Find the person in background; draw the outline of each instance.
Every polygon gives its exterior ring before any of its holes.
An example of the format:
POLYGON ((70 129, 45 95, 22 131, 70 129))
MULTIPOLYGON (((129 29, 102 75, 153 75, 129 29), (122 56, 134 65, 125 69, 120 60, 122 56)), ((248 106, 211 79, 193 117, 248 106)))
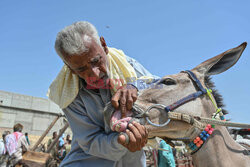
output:
POLYGON ((57 138, 57 132, 54 131, 52 136, 53 137, 49 139, 47 144, 47 148, 49 148, 51 143, 57 138))
POLYGON ((0 139, 0 167, 6 167, 7 165, 7 158, 9 158, 5 155, 7 155, 5 144, 5 139, 7 132, 6 134, 6 130, 2 135, 2 139, 0 139))
POLYGON ((65 140, 65 134, 61 134, 63 135, 59 138, 59 148, 57 149, 60 149, 64 146, 65 142, 64 138, 65 140))
POLYGON ((29 148, 29 146, 24 135, 22 134, 23 126, 23 125, 19 123, 14 125, 13 130, 14 132, 11 134, 7 135, 5 139, 6 143, 6 148, 10 157, 10 161, 13 166, 17 165, 16 164, 25 166, 23 162, 22 161, 22 156, 29 148))
POLYGON ((28 133, 26 131, 25 136, 26 140, 28 144, 29 145, 30 145, 29 136, 28 138, 28 133))
MULTIPOLYGON (((57 137, 57 132, 54 131, 53 134, 52 138, 49 139, 47 145, 47 150, 49 148, 51 144, 57 137)), ((55 144, 51 150, 51 152, 50 153, 53 158, 56 158, 57 156, 57 144, 55 144)))
POLYGON ((71 141, 69 133, 66 137, 66 143, 72 142, 71 141))
POLYGON ((5 142, 5 138, 6 134, 2 134, 2 139, 0 139, 0 157, 6 153, 5 142))
POLYGON ((175 166, 175 161, 172 149, 169 144, 168 144, 163 140, 160 141, 160 145, 159 147, 167 151, 158 150, 158 167, 175 167, 176 165, 175 166))
POLYGON ((66 140, 64 146, 65 151, 65 155, 66 155, 70 152, 71 148, 71 141, 69 133, 66 137, 66 140))
POLYGON ((58 149, 58 158, 61 160, 63 160, 66 155, 65 146, 65 145, 67 142, 65 136, 65 134, 61 134, 63 135, 59 138, 58 149))
POLYGON ((12 133, 9 131, 4 131, 4 133, 6 136, 12 133))
POLYGON ((69 141, 65 144, 65 147, 66 155, 70 152, 71 148, 71 140, 67 140, 69 141))

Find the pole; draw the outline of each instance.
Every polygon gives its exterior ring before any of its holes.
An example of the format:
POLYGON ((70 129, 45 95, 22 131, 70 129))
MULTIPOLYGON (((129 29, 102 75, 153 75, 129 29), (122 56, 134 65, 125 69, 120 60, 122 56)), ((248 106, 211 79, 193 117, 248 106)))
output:
POLYGON ((31 151, 35 151, 35 150, 45 137, 55 124, 57 121, 61 116, 61 114, 59 114, 53 121, 50 125, 46 130, 35 144, 31 149, 31 151))

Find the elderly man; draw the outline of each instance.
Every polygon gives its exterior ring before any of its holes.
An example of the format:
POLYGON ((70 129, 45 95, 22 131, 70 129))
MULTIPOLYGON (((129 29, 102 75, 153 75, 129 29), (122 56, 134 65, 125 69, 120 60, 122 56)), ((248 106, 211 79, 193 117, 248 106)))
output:
POLYGON ((137 91, 143 87, 135 82, 131 83, 123 78, 138 78, 144 76, 148 76, 154 78, 145 68, 133 59, 124 55, 122 51, 112 48, 108 48, 103 37, 99 38, 98 34, 94 26, 88 22, 77 22, 59 31, 55 44, 55 48, 58 54, 66 65, 59 74, 55 81, 51 84, 48 94, 49 98, 60 106, 65 114, 69 123, 73 133, 72 146, 70 153, 65 158, 60 166, 80 167, 85 166, 92 167, 101 166, 105 167, 116 166, 126 166, 133 167, 146 166, 146 162, 144 153, 142 149, 146 145, 148 132, 144 126, 134 122, 130 124, 126 132, 129 137, 129 141, 127 144, 125 136, 116 132, 106 132, 105 128, 103 111, 106 103, 111 101, 113 106, 121 111, 122 117, 126 116, 127 111, 131 109, 137 98, 137 91))

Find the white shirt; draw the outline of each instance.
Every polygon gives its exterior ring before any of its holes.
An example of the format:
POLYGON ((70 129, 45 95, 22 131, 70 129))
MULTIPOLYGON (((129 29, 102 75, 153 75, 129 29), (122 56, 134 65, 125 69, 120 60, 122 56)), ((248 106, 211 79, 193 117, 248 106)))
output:
POLYGON ((0 155, 4 155, 6 152, 5 144, 4 143, 3 139, 0 139, 0 155))

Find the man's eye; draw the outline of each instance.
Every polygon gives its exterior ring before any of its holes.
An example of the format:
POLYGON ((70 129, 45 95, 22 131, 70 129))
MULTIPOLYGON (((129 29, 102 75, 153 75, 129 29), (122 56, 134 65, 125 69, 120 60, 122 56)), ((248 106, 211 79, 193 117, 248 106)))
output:
POLYGON ((98 57, 93 59, 91 62, 92 64, 96 64, 100 62, 100 59, 103 57, 99 56, 98 57))
POLYGON ((96 59, 92 62, 94 63, 98 63, 100 59, 96 59))
POLYGON ((85 71, 87 69, 80 69, 76 71, 79 72, 80 72, 80 73, 85 71))
POLYGON ((84 69, 80 70, 77 72, 84 72, 86 70, 84 69))

